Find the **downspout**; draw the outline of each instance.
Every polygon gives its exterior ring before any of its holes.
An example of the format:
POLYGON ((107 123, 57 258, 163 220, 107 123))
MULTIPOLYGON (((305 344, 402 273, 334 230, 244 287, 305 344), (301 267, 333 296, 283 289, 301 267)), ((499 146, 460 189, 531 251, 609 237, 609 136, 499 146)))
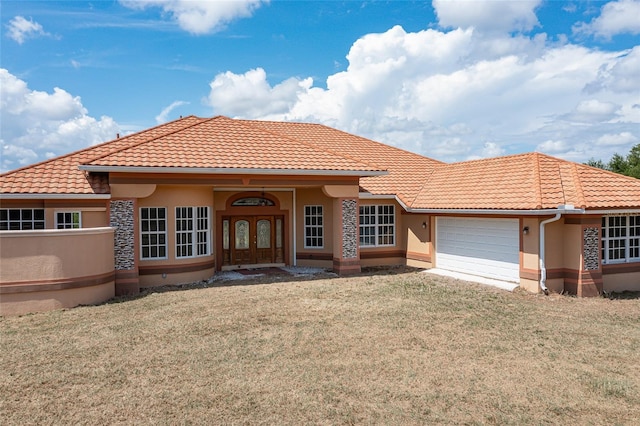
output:
POLYGON ((539 259, 541 274, 539 285, 544 294, 547 295, 549 294, 549 290, 546 286, 546 278, 545 253, 545 225, 549 223, 554 222, 560 219, 562 214, 561 212, 557 212, 553 218, 547 219, 540 222, 540 240, 539 259))

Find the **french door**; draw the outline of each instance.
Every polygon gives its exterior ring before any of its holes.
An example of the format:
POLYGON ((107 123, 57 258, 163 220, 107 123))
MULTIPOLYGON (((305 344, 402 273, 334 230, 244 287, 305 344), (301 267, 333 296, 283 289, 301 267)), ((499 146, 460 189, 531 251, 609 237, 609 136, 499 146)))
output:
POLYGON ((284 262, 283 241, 283 216, 265 215, 257 216, 232 216, 223 218, 223 238, 224 264, 229 265, 271 264, 284 262))

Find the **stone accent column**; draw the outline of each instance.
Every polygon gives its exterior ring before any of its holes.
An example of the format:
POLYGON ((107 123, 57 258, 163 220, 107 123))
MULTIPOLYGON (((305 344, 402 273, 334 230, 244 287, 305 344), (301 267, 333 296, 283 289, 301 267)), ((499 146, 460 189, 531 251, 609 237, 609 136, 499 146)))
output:
POLYGON ((592 224, 582 226, 582 267, 578 278, 577 295, 583 297, 588 297, 599 296, 603 290, 603 284, 601 264, 601 248, 600 237, 601 233, 600 218, 596 226, 592 224))
POLYGON ((358 226, 358 203, 357 199, 347 198, 334 198, 333 203, 334 229, 333 260, 333 271, 341 275, 354 274, 361 271, 359 247, 358 226))
POLYGON ((115 290, 116 296, 130 294, 135 294, 139 293, 139 275, 136 251, 136 202, 133 198, 124 200, 114 200, 110 201, 110 226, 115 228, 114 239, 114 251, 116 275, 115 284, 115 290))

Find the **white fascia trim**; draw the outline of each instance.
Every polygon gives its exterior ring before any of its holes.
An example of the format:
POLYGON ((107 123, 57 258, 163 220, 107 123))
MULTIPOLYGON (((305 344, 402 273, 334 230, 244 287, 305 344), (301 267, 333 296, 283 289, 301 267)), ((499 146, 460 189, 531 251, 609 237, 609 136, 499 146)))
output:
POLYGON ((244 168, 199 168, 177 167, 151 167, 129 166, 104 166, 80 165, 79 170, 91 172, 111 172, 134 173, 154 173, 177 174, 216 174, 261 175, 289 175, 302 176, 306 175, 337 176, 356 176, 367 177, 388 175, 388 171, 327 170, 305 169, 266 169, 244 168))
POLYGON ((463 214, 486 215, 503 215, 526 216, 553 215, 557 213, 570 214, 586 214, 585 210, 579 209, 557 209, 523 210, 513 210, 491 209, 409 209, 408 211, 412 213, 446 214, 463 214))
POLYGON ((410 209, 409 211, 413 213, 452 214, 466 214, 489 215, 513 215, 520 216, 524 215, 531 216, 546 215, 559 213, 564 214, 584 214, 587 212, 583 209, 577 209, 572 205, 560 205, 556 208, 552 209, 514 210, 498 209, 410 209))
POLYGON ((26 200, 43 199, 56 199, 75 200, 79 199, 102 200, 106 200, 111 199, 111 194, 62 194, 40 193, 42 194, 34 193, 25 194, 13 193, 9 194, 3 193, 5 194, 0 194, 0 199, 22 199, 26 200))
POLYGON ((264 192, 291 192, 295 191, 295 188, 278 188, 264 187, 259 185, 257 186, 252 186, 250 185, 245 187, 214 187, 213 190, 215 192, 255 192, 264 188, 264 192))
POLYGON ((585 214, 604 215, 636 215, 640 214, 640 209, 619 209, 613 210, 589 210, 585 211, 585 214))

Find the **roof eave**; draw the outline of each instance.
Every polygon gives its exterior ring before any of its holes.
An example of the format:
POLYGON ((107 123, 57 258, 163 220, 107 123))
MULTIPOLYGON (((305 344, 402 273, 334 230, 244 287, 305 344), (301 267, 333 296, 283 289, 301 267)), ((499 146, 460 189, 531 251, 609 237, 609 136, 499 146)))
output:
POLYGON ((307 175, 354 176, 362 177, 379 176, 387 175, 389 172, 382 170, 333 170, 311 169, 283 169, 261 168, 228 168, 176 167, 152 167, 130 166, 111 166, 89 165, 80 165, 79 169, 83 171, 93 172, 134 173, 151 173, 174 174, 221 174, 244 175, 288 175, 303 176, 307 175))
POLYGON ((6 200, 15 199, 31 200, 36 199, 74 199, 97 200, 106 200, 111 199, 111 194, 91 194, 57 193, 0 193, 0 199, 6 200))

